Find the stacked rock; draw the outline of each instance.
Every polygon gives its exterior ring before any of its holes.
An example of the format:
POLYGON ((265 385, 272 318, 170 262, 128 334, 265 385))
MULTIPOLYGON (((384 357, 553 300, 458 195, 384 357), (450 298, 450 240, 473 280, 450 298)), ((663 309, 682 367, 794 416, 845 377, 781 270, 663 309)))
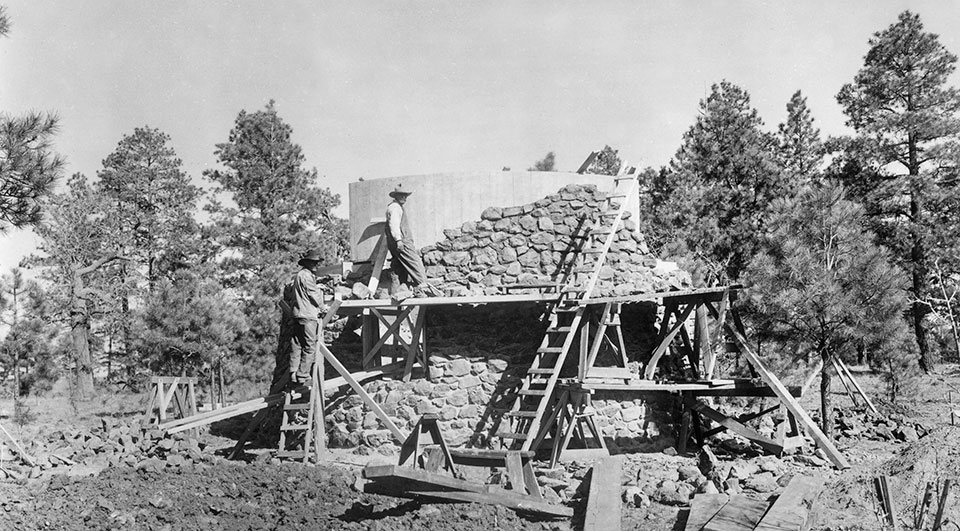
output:
MULTIPOLYGON (((459 227, 444 230, 445 240, 421 248, 429 282, 452 295, 490 295, 502 293, 502 285, 524 285, 555 281, 575 258, 576 235, 582 235, 592 227, 602 210, 607 195, 592 185, 572 184, 536 202, 514 207, 491 207, 484 210, 479 221, 468 221, 459 227)), ((689 275, 652 255, 633 221, 626 218, 619 226, 602 268, 593 296, 625 295, 682 288, 691 284, 689 275)))

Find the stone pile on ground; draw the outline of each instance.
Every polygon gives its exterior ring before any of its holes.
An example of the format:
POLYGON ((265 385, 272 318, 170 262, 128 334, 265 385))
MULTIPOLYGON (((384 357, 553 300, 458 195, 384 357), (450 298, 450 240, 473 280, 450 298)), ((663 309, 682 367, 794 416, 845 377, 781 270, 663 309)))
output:
POLYGON ((835 427, 837 435, 842 438, 859 439, 866 439, 884 441, 915 442, 928 433, 928 429, 922 424, 905 419, 902 415, 894 414, 887 417, 875 414, 865 409, 847 409, 835 408, 835 427))
MULTIPOLYGON (((421 251, 429 283, 451 296, 503 294, 503 286, 537 284, 557 281, 575 257, 576 238, 591 227, 600 214, 607 195, 592 185, 571 184, 538 201, 520 206, 486 208, 478 221, 466 221, 461 226, 444 230, 444 240, 422 247, 421 251)), ((598 296, 624 295, 679 289, 692 286, 689 274, 678 269, 674 263, 661 261, 651 253, 633 221, 626 218, 619 228, 608 253, 593 295, 598 296)), ((372 295, 360 281, 339 290, 345 298, 366 298, 372 295)))
POLYGON ((687 506, 697 493, 710 493, 742 494, 764 500, 772 494, 779 494, 795 474, 809 474, 809 468, 826 465, 826 461, 820 460, 809 461, 802 458, 814 456, 789 456, 782 459, 774 456, 763 456, 747 459, 721 460, 706 446, 696 458, 662 455, 645 455, 643 465, 627 471, 631 475, 622 491, 623 501, 636 508, 648 507, 653 503, 672 506, 687 506))
POLYGON ((167 436, 163 430, 149 427, 143 428, 139 422, 103 417, 100 426, 93 429, 69 429, 52 432, 44 441, 33 441, 24 448, 35 463, 32 467, 17 459, 0 463, 0 480, 12 481, 38 478, 46 475, 65 474, 69 476, 81 476, 96 475, 108 467, 132 468, 159 472, 167 468, 177 468, 188 467, 197 462, 211 462, 220 458, 203 451, 204 445, 184 432, 167 436))

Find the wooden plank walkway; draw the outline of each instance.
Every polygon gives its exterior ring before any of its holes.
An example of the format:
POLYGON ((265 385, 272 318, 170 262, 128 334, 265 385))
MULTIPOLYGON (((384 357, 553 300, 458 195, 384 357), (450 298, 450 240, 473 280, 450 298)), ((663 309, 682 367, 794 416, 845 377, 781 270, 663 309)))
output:
POLYGON ((583 531, 619 531, 621 527, 621 479, 623 463, 623 456, 614 456, 601 459, 593 466, 589 489, 583 531))

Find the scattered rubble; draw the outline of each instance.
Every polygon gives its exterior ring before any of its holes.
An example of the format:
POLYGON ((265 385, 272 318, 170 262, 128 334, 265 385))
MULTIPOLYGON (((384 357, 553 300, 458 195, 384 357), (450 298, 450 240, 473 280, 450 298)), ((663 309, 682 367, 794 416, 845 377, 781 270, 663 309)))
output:
POLYGON ((52 432, 43 440, 30 442, 26 448, 36 465, 32 467, 15 462, 3 462, 0 466, 0 481, 34 479, 62 474, 73 477, 95 476, 108 468, 130 468, 152 472, 160 472, 166 469, 186 469, 197 463, 212 463, 222 459, 209 452, 204 452, 205 446, 187 433, 180 433, 170 436, 163 431, 154 427, 142 427, 138 421, 101 417, 99 426, 92 429, 71 428, 52 432))

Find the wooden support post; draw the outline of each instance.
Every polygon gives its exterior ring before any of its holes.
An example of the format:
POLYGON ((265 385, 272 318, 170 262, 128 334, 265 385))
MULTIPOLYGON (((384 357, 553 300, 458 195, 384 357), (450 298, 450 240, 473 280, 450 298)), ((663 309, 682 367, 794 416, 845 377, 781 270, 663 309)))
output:
POLYGON ((879 412, 867 395, 863 390, 856 380, 855 380, 847 367, 841 359, 835 359, 839 369, 843 372, 870 409, 875 414, 879 415, 879 412))
POLYGON ((379 282, 385 262, 388 249, 387 245, 386 230, 386 225, 384 222, 384 230, 377 242, 371 256, 373 267, 370 279, 367 286, 371 293, 375 293, 379 286, 379 282))
MULTIPOLYGON (((388 340, 391 336, 396 334, 402 323, 416 306, 410 306, 401 308, 399 314, 395 317, 395 321, 391 324, 372 348, 369 352, 365 353, 363 361, 364 368, 368 367, 369 362, 373 359, 375 355, 388 340)), ((377 310, 371 309, 378 318, 383 319, 377 310)))
POLYGON ((939 502, 932 529, 932 531, 941 531, 944 510, 946 509, 949 495, 952 484, 950 479, 946 479, 944 482, 943 489, 939 502))
POLYGON ((589 319, 584 319, 581 321, 580 334, 580 346, 579 353, 578 376, 579 381, 583 381, 586 377, 588 370, 588 365, 590 341, 590 324, 589 319))
MULTIPOLYGON (((830 461, 836 466, 841 469, 849 468, 849 463, 832 442, 823 432, 783 385, 764 365, 757 354, 753 352, 746 339, 736 328, 726 323, 726 329, 736 341, 752 366, 763 380, 774 392, 780 400, 804 427, 807 432, 824 451, 830 461)), ((708 308, 712 308, 708 302, 708 308)))
MULTIPOLYGON (((411 342, 407 349, 407 354, 402 381, 407 382, 410 380, 414 363, 418 356, 420 349, 420 339, 421 335, 425 335, 424 331, 425 321, 426 307, 419 307, 416 312, 416 323, 413 329, 412 334, 411 342)), ((426 370, 426 363, 422 366, 426 370)))
POLYGON ((839 380, 855 408, 859 406, 859 403, 853 391, 852 386, 848 383, 844 374, 837 362, 836 358, 831 357, 830 361, 839 380))
POLYGON ((704 403, 697 401, 692 404, 692 408, 704 416, 725 427, 731 431, 749 440, 758 444, 767 451, 775 455, 781 455, 783 448, 777 442, 762 435, 755 430, 734 419, 729 417, 710 407, 704 403))
POLYGON ((708 313, 706 309, 702 304, 697 304, 695 311, 694 350, 696 351, 702 366, 702 371, 699 371, 703 378, 710 379, 712 378, 715 366, 708 323, 708 313))

